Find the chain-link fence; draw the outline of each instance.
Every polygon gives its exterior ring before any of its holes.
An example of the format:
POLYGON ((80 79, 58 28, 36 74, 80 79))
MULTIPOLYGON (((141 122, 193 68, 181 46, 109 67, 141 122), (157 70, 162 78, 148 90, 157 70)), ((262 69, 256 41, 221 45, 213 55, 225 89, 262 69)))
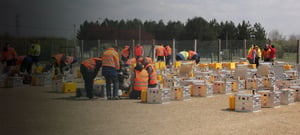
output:
MULTIPOLYGON (((218 40, 210 41, 188 40, 147 40, 143 41, 129 40, 66 40, 63 39, 59 40, 39 40, 38 42, 41 46, 41 52, 40 59, 42 62, 48 61, 52 55, 60 53, 65 53, 66 55, 77 56, 80 61, 93 57, 97 57, 101 56, 104 50, 112 45, 118 45, 117 51, 121 52, 122 48, 126 45, 130 46, 133 53, 133 49, 136 44, 142 44, 146 48, 144 52, 144 56, 149 56, 154 57, 154 45, 164 44, 162 45, 170 45, 170 47, 174 49, 173 57, 177 53, 183 50, 194 50, 198 52, 201 58, 200 61, 204 63, 217 62, 217 61, 222 62, 237 61, 241 58, 245 58, 247 54, 248 50, 252 44, 258 45, 262 51, 265 46, 266 41, 262 41, 232 40, 218 40)), ((297 62, 296 61, 297 51, 297 45, 296 43, 293 45, 289 45, 288 49, 282 50, 280 46, 278 46, 277 51, 277 60, 293 63, 297 62)), ((31 44, 31 40, 17 40, 10 43, 17 51, 18 55, 26 55, 31 44)), ((130 57, 134 57, 132 52, 130 57)), ((1 48, 4 46, 1 44, 1 48)))

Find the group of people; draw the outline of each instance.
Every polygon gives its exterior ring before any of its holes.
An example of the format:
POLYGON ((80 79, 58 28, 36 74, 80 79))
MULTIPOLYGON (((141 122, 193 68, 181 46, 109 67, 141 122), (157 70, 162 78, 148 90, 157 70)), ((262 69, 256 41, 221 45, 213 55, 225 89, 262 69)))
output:
POLYGON ((176 56, 176 60, 179 61, 187 61, 187 60, 191 61, 195 61, 197 65, 200 61, 200 57, 198 53, 194 51, 190 50, 188 51, 180 51, 176 56))
MULTIPOLYGON (((163 45, 161 44, 155 48, 155 56, 157 59, 157 61, 165 61, 165 62, 168 68, 170 65, 171 57, 172 53, 172 49, 171 49, 170 45, 163 45)), ((136 44, 138 45, 134 46, 134 55, 136 59, 137 60, 141 60, 143 58, 144 54, 143 46, 140 44, 136 44)), ((131 53, 131 49, 130 46, 126 45, 121 52, 121 60, 125 63, 127 62, 129 58, 131 53)), ((149 56, 147 56, 147 58, 152 58, 149 56)))
POLYGON ((31 74, 32 70, 32 66, 34 63, 37 67, 39 64, 40 49, 40 45, 35 41, 32 41, 28 50, 28 54, 24 56, 18 56, 17 52, 16 51, 11 45, 12 44, 8 42, 6 43, 5 44, 1 53, 1 57, 0 57, 2 64, 5 64, 5 67, 3 71, 4 74, 9 73, 11 67, 15 66, 19 66, 20 71, 21 73, 26 72, 29 74, 31 74))
POLYGON ((248 62, 251 64, 255 64, 257 68, 259 65, 259 61, 260 59, 264 61, 265 62, 271 62, 273 65, 276 58, 276 49, 274 45, 272 45, 266 44, 266 45, 262 51, 261 50, 257 45, 253 45, 249 48, 247 56, 248 62))

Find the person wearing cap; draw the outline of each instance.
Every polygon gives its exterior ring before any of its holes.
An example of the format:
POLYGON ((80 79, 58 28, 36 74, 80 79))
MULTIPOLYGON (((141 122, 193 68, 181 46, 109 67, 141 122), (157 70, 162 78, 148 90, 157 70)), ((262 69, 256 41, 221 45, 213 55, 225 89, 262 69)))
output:
POLYGON ((149 63, 148 59, 144 59, 142 63, 144 67, 144 68, 147 72, 149 77, 148 80, 148 88, 155 88, 157 85, 157 75, 155 69, 153 65, 149 63))
POLYGON ((86 60, 82 62, 80 66, 80 70, 82 74, 83 80, 84 78, 84 83, 85 89, 87 94, 85 95, 90 99, 95 99, 94 96, 94 90, 93 88, 94 84, 94 80, 98 73, 101 67, 102 63, 102 58, 94 57, 96 58, 91 58, 86 60))
POLYGON ((134 72, 132 76, 132 85, 133 83, 132 87, 129 92, 129 98, 132 99, 139 99, 141 95, 141 91, 143 90, 147 90, 148 86, 148 75, 147 71, 143 68, 143 64, 139 62, 138 61, 134 70, 134 72))
POLYGON ((119 55, 117 51, 116 50, 117 46, 113 45, 104 52, 102 56, 102 74, 105 78, 106 82, 106 87, 107 99, 110 100, 119 100, 118 91, 119 87, 118 72, 120 70, 119 55), (111 90, 112 90, 111 86, 111 82, 113 85, 113 95, 111 95, 111 90))

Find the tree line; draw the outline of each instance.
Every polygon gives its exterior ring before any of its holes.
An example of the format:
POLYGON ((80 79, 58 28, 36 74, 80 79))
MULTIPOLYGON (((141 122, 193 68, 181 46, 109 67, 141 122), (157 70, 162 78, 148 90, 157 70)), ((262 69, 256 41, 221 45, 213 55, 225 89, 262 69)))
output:
POLYGON ((180 40, 193 40, 195 39, 205 41, 221 39, 222 40, 248 40, 253 39, 261 41, 266 41, 266 34, 265 30, 260 23, 254 23, 253 25, 248 21, 244 20, 236 25, 233 21, 224 21, 219 22, 215 19, 208 21, 201 17, 196 17, 188 20, 185 24, 179 21, 169 21, 165 24, 162 19, 158 21, 147 20, 143 22, 139 19, 127 20, 111 20, 106 18, 102 22, 96 21, 85 21, 81 24, 79 29, 77 33, 77 39, 82 40, 95 40, 99 39, 104 40, 139 40, 137 39, 146 40, 150 40, 154 39, 161 40, 169 40, 173 39, 180 40))

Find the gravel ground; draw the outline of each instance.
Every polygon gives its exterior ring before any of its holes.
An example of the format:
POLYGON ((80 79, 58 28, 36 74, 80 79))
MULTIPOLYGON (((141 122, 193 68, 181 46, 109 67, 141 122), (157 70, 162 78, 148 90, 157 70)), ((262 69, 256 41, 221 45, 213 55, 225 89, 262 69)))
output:
POLYGON ((75 100, 71 97, 75 94, 64 94, 54 93, 50 87, 29 86, 25 86, 20 88, 0 88, 0 134, 3 135, 120 135, 197 135, 201 134, 206 135, 215 135, 220 134, 224 135, 241 134, 261 135, 265 134, 270 135, 285 135, 289 134, 300 135, 300 124, 298 120, 300 120, 300 104, 297 102, 291 105, 283 105, 278 108, 263 108, 261 112, 251 113, 236 112, 228 110, 228 104, 229 95, 215 95, 209 98, 205 98, 195 97, 188 101, 173 101, 168 104, 144 104, 137 100, 131 100, 127 99, 110 101, 104 99, 100 99, 92 101, 86 100, 75 100))

